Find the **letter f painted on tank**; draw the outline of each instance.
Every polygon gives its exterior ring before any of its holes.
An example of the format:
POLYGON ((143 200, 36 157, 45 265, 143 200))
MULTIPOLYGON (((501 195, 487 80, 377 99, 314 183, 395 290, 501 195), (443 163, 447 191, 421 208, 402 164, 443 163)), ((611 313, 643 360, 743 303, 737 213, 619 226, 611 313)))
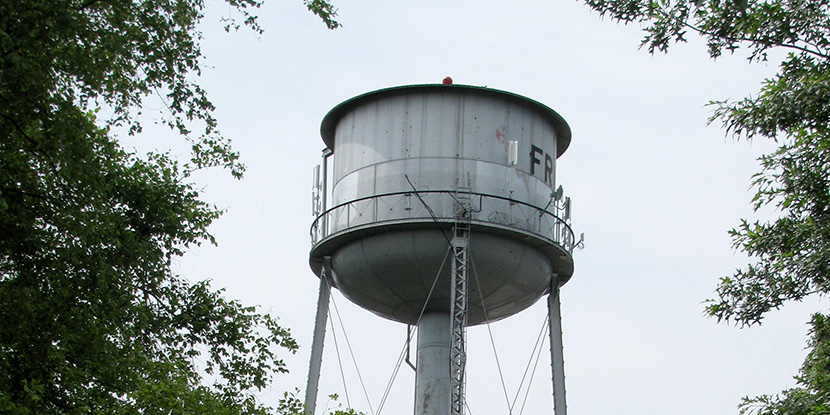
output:
POLYGON ((536 152, 540 155, 544 154, 543 153, 542 149, 539 148, 534 145, 531 145, 530 160, 530 172, 532 176, 535 172, 535 165, 540 164, 541 164, 541 159, 536 157, 536 152))

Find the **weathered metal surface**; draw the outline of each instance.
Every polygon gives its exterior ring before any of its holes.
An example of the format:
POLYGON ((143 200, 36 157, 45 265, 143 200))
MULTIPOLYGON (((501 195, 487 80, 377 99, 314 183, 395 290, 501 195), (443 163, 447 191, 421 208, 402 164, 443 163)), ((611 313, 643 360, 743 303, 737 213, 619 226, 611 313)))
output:
POLYGON ((570 141, 570 132, 564 122, 549 108, 529 100, 520 100, 514 95, 486 89, 456 86, 421 87, 393 90, 344 103, 325 118, 324 125, 333 124, 332 144, 335 149, 333 204, 337 204, 366 196, 412 190, 412 184, 419 190, 453 189, 457 178, 468 174, 473 178, 472 192, 508 196, 511 192, 514 199, 541 206, 546 204, 555 182, 555 160, 559 152, 556 145, 566 146, 570 141), (514 167, 509 162, 509 141, 517 142, 519 159, 514 167), (515 186, 510 190, 511 175, 515 186))
POLYGON ((407 85, 388 88, 369 92, 352 98, 343 102, 332 109, 323 120, 321 127, 321 135, 328 148, 335 150, 334 136, 337 124, 344 115, 357 107, 389 97, 402 96, 415 96, 423 94, 440 93, 475 95, 485 97, 491 96, 496 99, 510 102, 532 108, 546 118, 549 124, 553 125, 557 133, 557 158, 566 150, 570 143, 571 137, 570 129, 564 119, 552 109, 536 101, 520 95, 490 88, 465 85, 450 85, 422 84, 420 85, 407 85))
MULTIPOLYGON (((456 183, 468 177, 471 197, 469 258, 475 267, 470 280, 469 325, 502 318, 530 306, 548 291, 552 271, 566 278, 574 272, 571 256, 574 240, 572 230, 551 198, 556 183, 555 162, 570 143, 570 130, 562 118, 551 109, 535 101, 507 92, 470 86, 418 85, 371 92, 339 104, 324 119, 321 132, 328 147, 334 150, 332 173, 332 206, 319 216, 312 227, 313 244, 310 260, 313 269, 319 273, 321 259, 330 254, 336 275, 334 285, 352 301, 384 317, 414 325, 448 248, 448 237, 453 225, 456 183), (511 158, 511 148, 516 148, 516 157, 511 158)), ((450 312, 449 267, 441 271, 435 293, 426 306, 428 311, 450 312)))
POLYGON ((418 325, 416 382, 415 393, 415 414, 422 415, 449 415, 450 388, 450 315, 445 313, 428 313, 423 316, 418 325))

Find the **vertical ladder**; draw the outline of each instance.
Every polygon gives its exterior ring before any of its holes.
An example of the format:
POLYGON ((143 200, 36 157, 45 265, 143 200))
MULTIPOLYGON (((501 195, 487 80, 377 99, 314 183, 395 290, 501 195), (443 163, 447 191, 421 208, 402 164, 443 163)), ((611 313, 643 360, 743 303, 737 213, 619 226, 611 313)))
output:
POLYGON ((456 189, 455 214, 455 223, 453 229, 453 237, 451 241, 453 254, 452 278, 451 283, 452 292, 451 303, 450 383, 451 388, 450 399, 450 415, 463 415, 465 404, 466 331, 468 308, 468 274, 471 210, 471 190, 468 178, 466 185, 459 184, 456 189))

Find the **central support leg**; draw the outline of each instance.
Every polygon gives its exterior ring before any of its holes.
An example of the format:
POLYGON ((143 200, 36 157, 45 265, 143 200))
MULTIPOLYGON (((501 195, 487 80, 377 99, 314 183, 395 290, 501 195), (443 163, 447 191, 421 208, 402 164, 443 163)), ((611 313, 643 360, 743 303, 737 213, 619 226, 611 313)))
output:
POLYGON ((415 415, 447 415, 450 404, 450 334, 449 315, 442 313, 430 313, 422 316, 418 326, 417 353, 417 363, 415 397, 415 415))

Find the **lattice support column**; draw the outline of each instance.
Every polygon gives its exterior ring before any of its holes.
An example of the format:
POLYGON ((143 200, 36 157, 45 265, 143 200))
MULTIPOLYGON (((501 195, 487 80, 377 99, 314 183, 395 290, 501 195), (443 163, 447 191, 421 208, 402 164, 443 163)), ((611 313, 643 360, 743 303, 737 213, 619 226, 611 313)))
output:
POLYGON ((451 241, 453 254, 452 281, 450 362, 450 381, 451 385, 450 400, 450 415, 464 415, 465 402, 466 333, 468 309, 468 280, 469 252, 471 209, 469 187, 459 187, 456 196, 455 216, 456 220, 453 231, 453 237, 451 241))

